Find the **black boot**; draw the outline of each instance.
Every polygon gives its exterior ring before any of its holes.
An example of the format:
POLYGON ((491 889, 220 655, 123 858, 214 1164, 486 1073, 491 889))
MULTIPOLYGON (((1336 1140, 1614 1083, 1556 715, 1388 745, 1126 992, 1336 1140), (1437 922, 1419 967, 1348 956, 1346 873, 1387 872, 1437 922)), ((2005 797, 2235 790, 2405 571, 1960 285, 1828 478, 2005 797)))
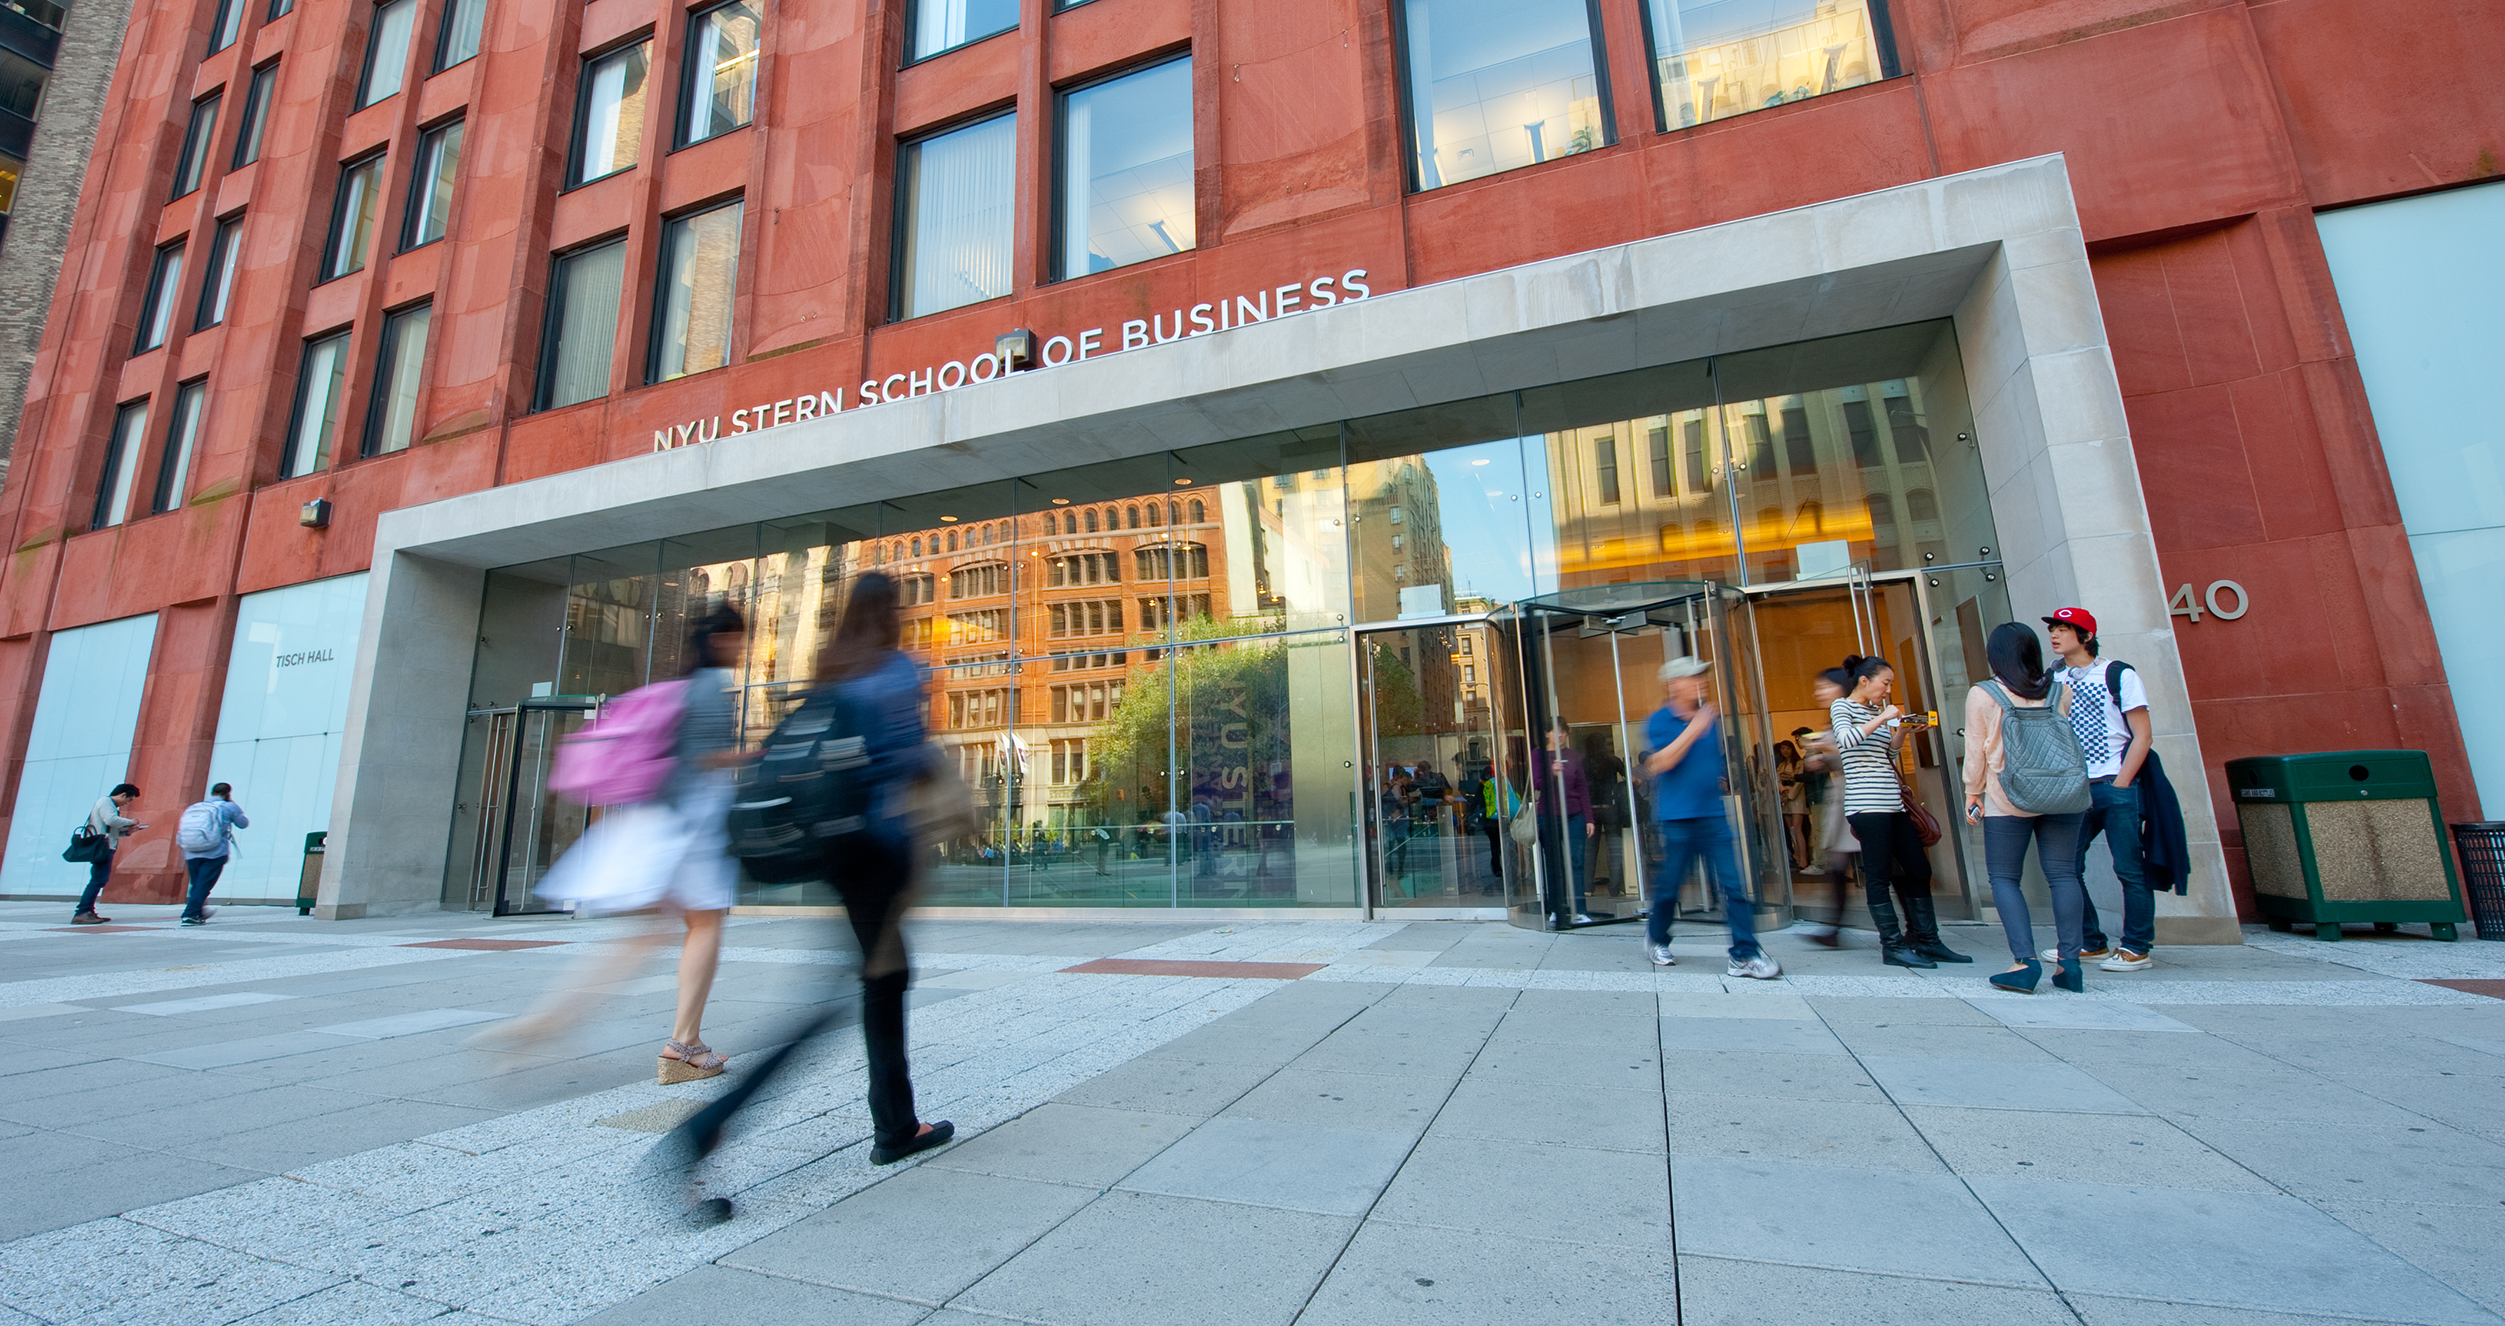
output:
POLYGON ((1913 950, 1936 962, 1957 963, 1971 963, 1974 959, 1948 948, 1940 937, 1932 898, 1926 894, 1905 899, 1908 925, 1908 943, 1913 950))
POLYGON ((1884 892, 1868 899, 1868 908, 1881 939, 1884 964, 1916 968, 1934 968, 1937 964, 1907 944, 1894 903, 1884 892))

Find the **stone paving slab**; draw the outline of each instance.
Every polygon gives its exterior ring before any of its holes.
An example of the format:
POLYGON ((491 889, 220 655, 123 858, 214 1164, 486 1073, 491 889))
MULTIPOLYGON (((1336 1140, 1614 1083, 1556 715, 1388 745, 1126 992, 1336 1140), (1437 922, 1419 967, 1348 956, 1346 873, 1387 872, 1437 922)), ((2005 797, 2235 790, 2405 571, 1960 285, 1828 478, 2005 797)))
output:
MULTIPOLYGON (((229 907, 206 930, 173 931, 170 909, 124 908, 136 934, 55 933, 56 915, 0 902, 0 933, 22 978, 1 985, 0 1125, 32 1190, 0 1215, 0 1319, 207 1322, 1038 1322, 2063 1321, 2289 1326, 2298 1321, 2492 1322, 2505 1293, 2497 1263, 2505 1002, 2425 982, 2505 979, 2505 947, 2359 934, 2339 945, 2253 933, 2250 948, 2161 951, 2159 969, 2092 980, 2088 996, 1992 993, 1974 968, 1915 973, 1771 934, 1784 982, 1727 981, 1712 933, 1682 926, 1678 969, 1649 971, 1629 930, 1547 936, 1494 924, 1284 921, 1216 926, 935 921, 917 926, 914 1071, 926 1116, 955 1118, 964 1140, 893 1169, 868 1164, 859 1044, 846 1031, 806 1050, 706 1167, 677 1172, 618 1117, 674 1117, 717 1093, 811 1001, 845 997, 851 962, 837 923, 736 916, 707 1037, 734 1053, 733 1077, 660 1089, 650 1059, 671 1005, 666 959, 620 980, 583 1036, 522 1055, 464 1045, 475 1026, 419 1027, 432 1017, 517 1011, 642 921, 496 923, 457 914, 332 924, 229 907), (695 1227, 681 1214, 694 1193, 731 1195, 737 1218, 695 1227), (350 1040, 314 1030, 406 1018, 403 1034, 350 1040), (1222 964, 1301 964, 1301 980, 1248 975, 1222 964), (407 947, 523 937, 548 947, 407 947), (1063 972, 1105 958, 1124 974, 1063 972)), ((1952 944, 1988 956, 1998 937, 1962 929, 1952 944)))

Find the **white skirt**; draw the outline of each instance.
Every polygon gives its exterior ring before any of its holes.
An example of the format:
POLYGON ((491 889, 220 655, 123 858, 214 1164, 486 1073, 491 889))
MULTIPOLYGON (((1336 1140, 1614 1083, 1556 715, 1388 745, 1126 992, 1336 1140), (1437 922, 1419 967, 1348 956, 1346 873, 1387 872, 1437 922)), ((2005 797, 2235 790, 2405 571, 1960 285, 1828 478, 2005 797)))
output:
POLYGON ((722 910, 734 904, 738 872, 728 853, 726 814, 734 788, 728 774, 716 774, 694 792, 686 815, 665 802, 646 803, 613 810, 593 826, 553 867, 536 891, 543 897, 572 904, 578 913, 590 915, 637 911, 665 902, 684 910, 722 910))

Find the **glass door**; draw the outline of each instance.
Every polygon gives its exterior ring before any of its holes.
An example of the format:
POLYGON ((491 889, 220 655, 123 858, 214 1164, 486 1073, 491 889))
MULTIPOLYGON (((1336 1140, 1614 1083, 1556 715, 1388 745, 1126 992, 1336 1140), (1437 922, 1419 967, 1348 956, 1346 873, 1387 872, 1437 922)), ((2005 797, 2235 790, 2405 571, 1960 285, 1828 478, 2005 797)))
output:
POLYGON ((492 816, 482 819, 481 863, 486 877, 475 891, 489 898, 493 915, 542 914, 571 909, 537 895, 537 886, 557 859, 580 838, 598 813, 561 797, 546 786, 559 740, 583 727, 597 712, 596 700, 567 698, 529 700, 491 717, 491 757, 486 766, 488 780, 502 780, 492 816))
POLYGON ((1507 785, 1499 770, 1504 740, 1497 720, 1503 659, 1496 647, 1500 632, 1482 620, 1366 632, 1359 637, 1364 807, 1373 907, 1390 909, 1499 906, 1509 866, 1505 826, 1507 785))

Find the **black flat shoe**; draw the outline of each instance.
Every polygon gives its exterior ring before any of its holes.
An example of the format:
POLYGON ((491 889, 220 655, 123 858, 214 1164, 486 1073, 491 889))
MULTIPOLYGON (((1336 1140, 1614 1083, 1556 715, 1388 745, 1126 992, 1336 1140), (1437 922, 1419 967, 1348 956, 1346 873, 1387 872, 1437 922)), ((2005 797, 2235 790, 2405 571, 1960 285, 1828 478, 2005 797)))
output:
POLYGON ((1932 959, 1937 963, 1971 963, 1973 958, 1950 949, 1936 937, 1913 944, 1913 950, 1932 959))
POLYGON ((1883 964, 1925 969, 1935 968, 1937 964, 1914 948, 1902 946, 1890 946, 1883 949, 1883 964))
POLYGON ((942 1120, 931 1124, 928 1130, 899 1145, 876 1144, 872 1149, 871 1158, 874 1164, 885 1165, 894 1163, 914 1154, 939 1147, 954 1139, 953 1122, 942 1120))

